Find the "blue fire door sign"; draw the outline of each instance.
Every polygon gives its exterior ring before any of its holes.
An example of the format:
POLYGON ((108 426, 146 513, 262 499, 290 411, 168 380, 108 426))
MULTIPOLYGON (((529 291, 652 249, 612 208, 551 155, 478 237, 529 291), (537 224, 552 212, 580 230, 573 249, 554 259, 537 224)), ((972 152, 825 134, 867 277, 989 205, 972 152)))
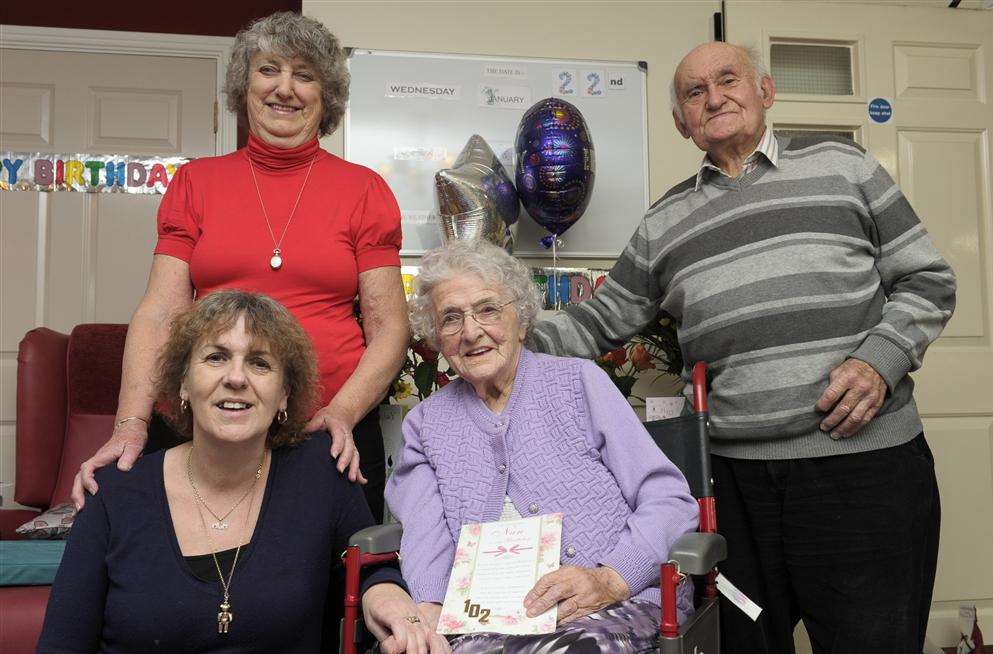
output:
POLYGON ((891 118, 893 113, 892 105, 887 99, 878 97, 871 100, 868 105, 868 114, 870 119, 875 122, 880 124, 888 122, 891 118))

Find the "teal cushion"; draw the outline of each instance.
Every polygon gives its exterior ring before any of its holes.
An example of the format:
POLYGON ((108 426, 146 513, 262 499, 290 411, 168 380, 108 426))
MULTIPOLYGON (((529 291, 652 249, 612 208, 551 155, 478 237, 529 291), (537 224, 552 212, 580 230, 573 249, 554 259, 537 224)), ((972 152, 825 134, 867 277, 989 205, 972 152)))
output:
POLYGON ((53 581, 59 566, 66 543, 64 540, 51 541, 47 540, 26 540, 22 541, 0 541, 0 586, 50 585, 53 581))

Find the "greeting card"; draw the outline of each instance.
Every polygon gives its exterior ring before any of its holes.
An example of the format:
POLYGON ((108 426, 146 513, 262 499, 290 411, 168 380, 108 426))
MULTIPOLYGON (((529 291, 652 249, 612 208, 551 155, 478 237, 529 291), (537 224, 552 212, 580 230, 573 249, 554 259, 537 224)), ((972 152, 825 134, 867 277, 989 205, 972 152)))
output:
POLYGON ((441 634, 460 634, 476 632, 493 632, 507 634, 539 634, 554 632, 557 619, 557 606, 534 618, 526 617, 523 600, 540 577, 559 568, 561 540, 562 514, 558 513, 517 520, 463 525, 461 529, 452 571, 437 631, 441 634))

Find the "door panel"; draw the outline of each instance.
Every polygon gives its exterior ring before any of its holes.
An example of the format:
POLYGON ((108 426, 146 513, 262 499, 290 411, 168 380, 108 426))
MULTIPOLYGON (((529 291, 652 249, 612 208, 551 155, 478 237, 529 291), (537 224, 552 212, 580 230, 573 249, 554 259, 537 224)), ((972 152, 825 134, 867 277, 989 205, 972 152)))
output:
POLYGON ((155 219, 135 221, 136 216, 154 216, 160 196, 129 197, 115 194, 105 194, 98 199, 100 220, 96 226, 96 240, 98 250, 95 254, 92 269, 95 281, 94 314, 101 316, 100 320, 108 322, 128 322, 137 300, 143 293, 146 286, 151 257, 157 238, 155 219), (119 300, 123 298, 136 298, 135 303, 125 304, 119 300), (122 270, 133 271, 133 274, 121 275, 122 270))
MULTIPOLYGON (((943 345, 952 345, 951 339, 962 345, 989 347, 989 306, 985 272, 989 269, 988 255, 991 245, 983 229, 983 220, 988 214, 984 206, 984 180, 989 180, 990 171, 983 154, 989 150, 982 130, 925 130, 897 129, 898 161, 901 172, 901 186, 910 203, 926 220, 931 237, 957 274, 957 306, 955 314, 943 333, 943 345), (954 175, 947 175, 947 169, 954 169, 954 175)), ((987 398, 975 398, 982 404, 987 398)))
POLYGON ((946 44, 936 45, 907 43, 894 45, 894 66, 896 95, 897 99, 928 98, 942 100, 968 100, 981 101, 981 72, 983 68, 982 52, 975 46, 946 44))
POLYGON ((175 90, 95 88, 91 92, 92 119, 90 148, 124 148, 132 150, 139 149, 152 153, 180 153, 182 149, 180 121, 183 92, 175 90))
POLYGON ((0 83, 0 113, 3 117, 0 122, 5 148, 15 150, 35 150, 50 147, 54 134, 52 118, 54 111, 54 85, 47 85, 22 82, 8 82, 5 77, 0 83))

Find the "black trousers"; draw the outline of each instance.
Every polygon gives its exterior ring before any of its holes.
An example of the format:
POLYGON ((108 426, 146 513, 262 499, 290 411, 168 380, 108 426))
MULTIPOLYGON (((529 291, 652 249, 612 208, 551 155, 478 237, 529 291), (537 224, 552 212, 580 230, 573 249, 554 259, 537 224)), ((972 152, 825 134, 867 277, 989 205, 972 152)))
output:
POLYGON ((720 572, 764 609, 755 623, 730 602, 721 597, 722 649, 727 654, 793 654, 793 628, 802 619, 816 654, 894 653, 921 654, 929 612, 937 560, 940 508, 932 455, 922 433, 906 444, 873 452, 817 458, 784 460, 746 460, 712 456, 719 531, 727 538, 729 559, 719 566, 720 572))

